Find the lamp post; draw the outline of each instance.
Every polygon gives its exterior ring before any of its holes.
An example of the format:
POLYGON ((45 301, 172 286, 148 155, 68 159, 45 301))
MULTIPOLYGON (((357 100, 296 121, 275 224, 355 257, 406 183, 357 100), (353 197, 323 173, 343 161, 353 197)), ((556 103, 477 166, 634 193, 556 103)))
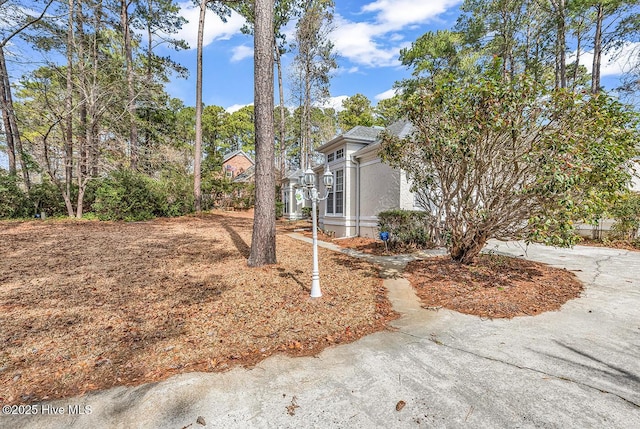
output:
POLYGON ((323 178, 323 182, 325 186, 325 194, 320 198, 318 190, 315 185, 315 174, 309 167, 299 178, 299 183, 302 188, 303 198, 312 202, 312 222, 313 252, 313 265, 311 291, 310 298, 318 298, 322 296, 320 286, 318 260, 317 237, 317 219, 316 210, 318 201, 326 200, 333 185, 333 176, 327 165, 323 178))

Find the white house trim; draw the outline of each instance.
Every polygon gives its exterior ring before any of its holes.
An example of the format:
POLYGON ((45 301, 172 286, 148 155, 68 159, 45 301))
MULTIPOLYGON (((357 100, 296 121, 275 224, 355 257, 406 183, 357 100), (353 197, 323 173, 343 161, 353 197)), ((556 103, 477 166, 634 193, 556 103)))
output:
MULTIPOLYGON (((325 154, 331 160, 328 164, 329 169, 334 173, 339 170, 343 170, 343 189, 344 195, 343 214, 327 213, 327 201, 320 203, 319 227, 334 233, 336 237, 368 235, 376 235, 378 221, 377 214, 381 211, 396 208, 407 208, 407 201, 413 203, 414 199, 404 173, 384 163, 379 156, 381 143, 378 138, 381 128, 358 126, 324 144, 318 148, 318 152, 325 154), (335 155, 339 150, 344 156, 336 160, 335 155)), ((403 121, 389 127, 387 131, 403 138, 412 129, 407 121, 403 121)), ((321 175, 325 166, 319 165, 313 169, 321 175)), ((319 192, 324 193, 323 185, 319 192)))
POLYGON ((379 159, 377 159, 375 160, 369 161, 361 163, 359 163, 359 166, 360 168, 376 164, 379 164, 383 162, 379 159))

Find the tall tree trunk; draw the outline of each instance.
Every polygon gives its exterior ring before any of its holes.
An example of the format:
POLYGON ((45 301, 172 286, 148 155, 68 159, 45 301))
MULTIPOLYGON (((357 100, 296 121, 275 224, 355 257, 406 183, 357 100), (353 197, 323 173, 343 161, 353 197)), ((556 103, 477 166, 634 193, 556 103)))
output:
POLYGON ((276 263, 275 215, 274 138, 274 119, 273 115, 274 99, 274 48, 274 0, 255 0, 254 62, 254 90, 256 150, 256 168, 255 172, 256 200, 251 248, 248 265, 253 267, 276 263))
POLYGON ((600 92, 600 82, 602 47, 602 30, 604 15, 604 7, 602 3, 598 3, 596 6, 596 28, 594 38, 594 48, 592 70, 591 90, 592 94, 596 94, 600 92))
POLYGON ((566 71, 566 13, 565 0, 555 0, 553 3, 556 9, 555 14, 557 36, 556 47, 556 87, 565 88, 567 87, 566 71))
POLYGON ((15 161, 19 161, 25 186, 29 190, 31 185, 28 168, 24 159, 22 142, 17 123, 15 112, 13 108, 13 104, 10 84, 6 66, 3 47, 0 47, 0 72, 2 80, 2 105, 3 115, 6 115, 9 129, 5 130, 7 134, 7 142, 11 141, 11 146, 14 151, 14 168, 16 168, 15 161))
MULTIPOLYGON (((153 5, 153 0, 147 0, 147 8, 148 18, 147 25, 147 56, 146 81, 149 85, 153 83, 153 64, 152 66, 153 58, 153 31, 152 27, 153 5)), ((145 161, 151 146, 152 134, 150 129, 151 119, 151 96, 148 92, 145 97, 146 101, 146 105, 144 113, 145 124, 143 134, 144 134, 143 141, 143 159, 145 161)))
MULTIPOLYGON (((577 83, 578 71, 580 63, 580 51, 582 47, 581 42, 581 30, 578 30, 578 31, 576 35, 577 42, 576 51, 576 58, 574 66, 573 74, 572 79, 572 88, 571 86, 572 91, 575 91, 577 83)), ((582 24, 581 22, 580 25, 582 24)))
POLYGON ((66 93, 65 106, 66 114, 65 118, 64 137, 65 180, 63 196, 69 217, 74 217, 74 212, 71 201, 71 189, 73 177, 73 57, 74 29, 75 0, 69 0, 69 9, 66 54, 67 58, 66 81, 66 93))
POLYGON ((136 117, 135 97, 134 76, 132 49, 130 27, 128 10, 129 4, 128 0, 121 0, 121 23, 124 39, 125 60, 126 64, 127 86, 128 103, 127 108, 129 117, 130 135, 130 139, 129 143, 130 149, 130 166, 132 170, 138 169, 138 133, 136 117))
POLYGON ((202 0, 200 6, 200 10, 198 30, 197 49, 197 62, 196 85, 196 120, 194 158, 194 190, 195 208, 196 212, 200 212, 202 199, 201 186, 201 169, 202 147, 202 91, 203 93, 202 84, 203 40, 204 25, 208 0, 202 0))
POLYGON ((5 132, 5 138, 7 145, 7 151, 9 163, 9 174, 15 175, 17 171, 16 162, 16 156, 15 145, 13 139, 13 133, 9 119, 9 110, 7 97, 7 93, 11 89, 6 87, 8 79, 7 80, 8 73, 4 56, 4 47, 0 45, 0 100, 2 112, 4 130, 5 132))
POLYGON ((17 28, 16 28, 0 42, 0 109, 2 110, 3 122, 7 144, 7 149, 9 161, 9 170, 10 174, 15 175, 17 170, 16 159, 20 160, 24 183, 28 190, 31 186, 28 168, 24 159, 22 143, 13 106, 10 82, 4 52, 4 48, 14 37, 22 32, 28 27, 41 20, 54 0, 49 0, 45 5, 38 17, 31 16, 17 28))
POLYGON ((275 51, 279 96, 279 111, 280 115, 279 132, 279 158, 280 180, 284 179, 285 169, 286 147, 285 143, 286 135, 286 126, 285 122, 286 118, 285 114, 283 82, 282 75, 282 71, 281 54, 280 50, 276 45, 275 51))
MULTIPOLYGON (((305 152, 304 151, 305 165, 304 170, 311 167, 310 155, 312 151, 311 148, 311 107, 312 99, 311 92, 311 70, 307 70, 305 77, 304 111, 304 135, 303 139, 305 152)), ((311 64, 307 63, 309 69, 311 64)))

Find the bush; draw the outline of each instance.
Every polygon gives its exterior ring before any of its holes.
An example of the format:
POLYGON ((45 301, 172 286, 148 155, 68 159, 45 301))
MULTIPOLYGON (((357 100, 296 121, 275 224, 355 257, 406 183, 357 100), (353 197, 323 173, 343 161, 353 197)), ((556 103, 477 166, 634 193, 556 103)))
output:
POLYGON ((166 175, 159 181, 150 180, 154 195, 159 204, 159 208, 157 215, 171 217, 184 215, 193 212, 195 201, 193 190, 193 179, 191 176, 174 172, 166 175))
POLYGON ((284 202, 280 201, 276 201, 275 205, 276 213, 276 218, 278 219, 283 217, 284 209, 284 202))
POLYGON ((162 214, 162 203, 157 193, 156 187, 149 178, 141 174, 127 170, 119 170, 112 173, 110 177, 104 179, 96 190, 96 196, 92 208, 93 212, 102 220, 120 220, 135 221, 146 220, 162 214))
POLYGON ((97 182, 97 187, 95 191, 95 201, 91 206, 91 210, 100 220, 118 220, 135 221, 146 220, 156 217, 163 216, 167 217, 180 216, 192 212, 194 207, 193 183, 191 176, 175 172, 169 173, 159 180, 151 178, 143 174, 126 170, 119 170, 114 172, 107 178, 97 182))
POLYGON ((58 187, 48 180, 43 180, 42 183, 32 185, 29 195, 31 209, 37 214, 43 212, 48 216, 64 216, 68 214, 62 195, 58 187))
POLYGON ((378 214, 378 228, 380 232, 389 232, 389 238, 388 243, 391 248, 398 247, 403 248, 407 247, 420 248, 425 248, 436 247, 428 233, 431 227, 432 221, 429 213, 421 211, 395 210, 388 210, 378 214))
POLYGON ((28 200, 25 194, 18 185, 18 181, 16 176, 7 174, 4 170, 0 169, 0 218, 13 218, 29 216, 29 209, 28 200))
POLYGON ((623 196, 616 202, 611 210, 611 214, 615 221, 612 227, 611 234, 612 238, 616 238, 624 240, 633 240, 637 235, 640 225, 640 193, 636 193, 632 192, 623 196))

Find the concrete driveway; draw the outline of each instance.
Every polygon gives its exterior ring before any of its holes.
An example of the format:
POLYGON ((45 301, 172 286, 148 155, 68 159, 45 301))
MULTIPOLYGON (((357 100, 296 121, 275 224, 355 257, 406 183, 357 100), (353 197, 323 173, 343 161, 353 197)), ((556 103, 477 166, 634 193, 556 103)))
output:
MULTIPOLYGON (((308 428, 495 428, 555 427, 560 428, 640 428, 640 252, 595 248, 556 249, 535 245, 525 249, 516 243, 492 243, 487 249, 551 264, 573 271, 586 284, 582 296, 566 304, 560 311, 510 320, 486 320, 445 310, 432 311, 422 309, 405 279, 386 279, 394 306, 405 315, 394 324, 397 330, 373 334, 354 343, 330 348, 314 358, 271 357, 250 370, 240 368, 221 374, 184 374, 159 383, 130 388, 117 388, 72 399, 40 405, 39 416, 0 416, 0 428, 245 428, 249 427, 308 428), (64 412, 53 416, 51 410, 64 412)), ((403 259, 382 261, 389 272, 401 266, 403 259)))

